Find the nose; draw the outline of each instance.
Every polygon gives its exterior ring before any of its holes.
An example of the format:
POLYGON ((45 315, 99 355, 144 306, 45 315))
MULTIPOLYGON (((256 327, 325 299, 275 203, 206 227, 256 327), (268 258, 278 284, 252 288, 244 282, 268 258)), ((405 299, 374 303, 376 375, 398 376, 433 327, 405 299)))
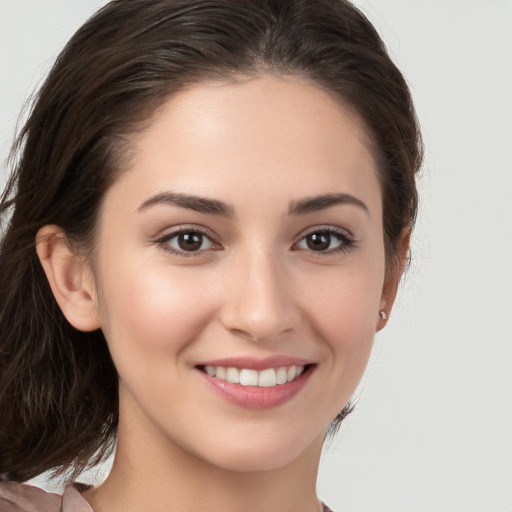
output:
POLYGON ((230 266, 225 284, 225 298, 221 313, 221 322, 226 329, 249 340, 259 342, 266 342, 276 340, 279 336, 292 331, 296 328, 300 320, 300 309, 294 299, 293 284, 289 274, 276 257, 264 252, 257 254, 241 255, 230 266))

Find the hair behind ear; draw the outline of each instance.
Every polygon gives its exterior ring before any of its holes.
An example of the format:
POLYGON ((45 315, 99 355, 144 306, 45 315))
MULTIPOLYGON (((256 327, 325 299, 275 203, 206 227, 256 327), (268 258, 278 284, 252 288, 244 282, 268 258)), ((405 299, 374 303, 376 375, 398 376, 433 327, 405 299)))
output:
POLYGON ((53 294, 34 247, 35 234, 10 228, 3 241, 0 256, 0 430, 0 480, 24 481, 50 469, 59 475, 70 469, 70 479, 75 477, 88 465, 94 465, 110 453, 117 430, 118 398, 117 375, 101 330, 79 331, 66 320, 53 294))

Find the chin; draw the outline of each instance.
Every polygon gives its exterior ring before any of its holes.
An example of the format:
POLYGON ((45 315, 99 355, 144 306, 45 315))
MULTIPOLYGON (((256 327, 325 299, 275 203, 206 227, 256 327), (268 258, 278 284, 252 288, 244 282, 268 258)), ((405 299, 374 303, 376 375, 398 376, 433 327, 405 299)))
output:
POLYGON ((246 436, 238 440, 227 439, 223 442, 217 438, 214 442, 212 439, 207 455, 204 451, 202 457, 206 462, 223 470, 233 472, 258 472, 278 470, 291 465, 296 461, 309 458, 318 459, 323 445, 324 432, 308 441, 299 438, 288 431, 279 437, 275 432, 268 435, 262 435, 250 437, 246 436))

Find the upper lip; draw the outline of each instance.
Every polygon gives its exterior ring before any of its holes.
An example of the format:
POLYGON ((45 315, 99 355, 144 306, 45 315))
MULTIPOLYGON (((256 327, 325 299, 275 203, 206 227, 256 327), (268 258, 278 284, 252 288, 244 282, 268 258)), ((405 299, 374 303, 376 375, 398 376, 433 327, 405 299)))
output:
POLYGON ((298 366, 303 367, 313 362, 300 358, 281 355, 274 355, 263 358, 257 358, 245 356, 232 357, 212 360, 202 362, 196 366, 231 367, 241 369, 251 369, 260 371, 271 368, 298 366))

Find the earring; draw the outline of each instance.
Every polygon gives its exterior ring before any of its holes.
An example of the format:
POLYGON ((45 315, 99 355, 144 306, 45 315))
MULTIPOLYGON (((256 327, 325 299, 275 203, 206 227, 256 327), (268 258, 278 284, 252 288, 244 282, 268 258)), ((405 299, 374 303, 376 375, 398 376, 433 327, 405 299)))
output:
POLYGON ((384 310, 380 310, 379 313, 379 315, 382 321, 385 322, 387 319, 388 318, 386 312, 384 310))

